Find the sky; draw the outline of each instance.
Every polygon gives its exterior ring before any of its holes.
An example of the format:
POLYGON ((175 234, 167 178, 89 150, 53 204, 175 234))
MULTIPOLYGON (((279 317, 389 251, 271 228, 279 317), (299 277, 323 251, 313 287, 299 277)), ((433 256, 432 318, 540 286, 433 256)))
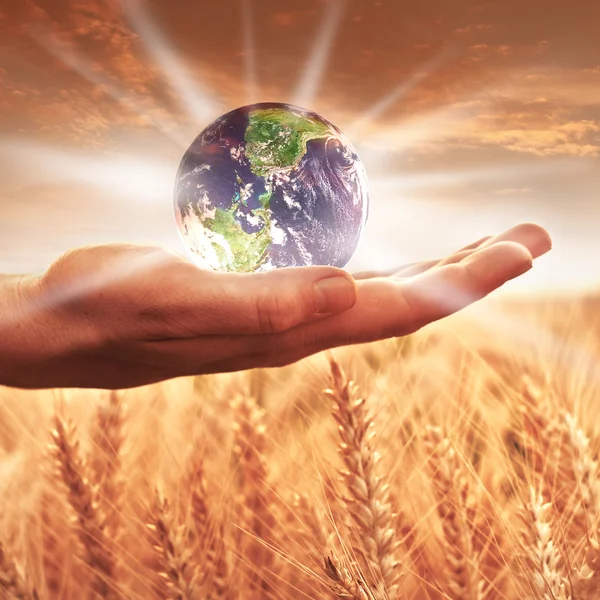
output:
POLYGON ((513 287, 526 293, 600 288, 600 37, 600 4, 595 0, 423 0, 413 3, 392 0, 53 0, 0 0, 0 273, 40 273, 70 247, 119 241, 160 244, 184 253, 175 227, 172 186, 180 159, 195 136, 216 117, 240 105, 263 101, 289 102, 314 110, 337 125, 351 139, 366 167, 370 188, 370 218, 349 270, 378 269, 438 256, 524 220, 547 226, 554 239, 554 250, 513 287))

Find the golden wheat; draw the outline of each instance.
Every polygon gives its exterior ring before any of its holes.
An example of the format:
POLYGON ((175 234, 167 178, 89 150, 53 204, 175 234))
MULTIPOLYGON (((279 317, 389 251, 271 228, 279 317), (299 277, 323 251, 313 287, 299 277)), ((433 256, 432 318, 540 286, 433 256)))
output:
POLYGON ((37 591, 31 590, 27 584, 23 575, 20 571, 15 562, 7 556, 5 548, 0 543, 0 590, 4 596, 10 600, 38 600, 38 596, 37 591))
POLYGON ((61 410, 53 414, 50 392, 31 393, 0 389, 2 428, 0 435, 0 540, 0 598, 39 600, 154 600, 168 598, 196 600, 336 599, 385 600, 597 600, 600 596, 600 420, 600 383, 595 378, 600 342, 588 335, 594 316, 589 312, 578 325, 545 313, 544 320, 519 306, 519 313, 561 334, 561 344, 585 345, 590 364, 574 364, 562 359, 562 348, 544 356, 538 349, 517 345, 496 328, 494 338, 467 319, 450 321, 402 342, 394 341, 337 351, 335 362, 323 355, 284 369, 188 379, 110 394, 82 390, 65 392, 61 410), (343 374, 351 366, 362 391, 343 374), (39 459, 51 431, 50 453, 39 459))
POLYGON ((341 442, 339 450, 346 469, 342 473, 349 495, 346 505, 347 510, 353 521, 358 538, 355 548, 363 557, 366 569, 375 579, 372 585, 391 599, 395 599, 399 592, 400 568, 394 554, 397 549, 394 518, 389 497, 389 486, 376 471, 379 456, 372 446, 374 433, 372 420, 367 413, 365 398, 359 395, 354 383, 347 380, 338 363, 331 358, 331 389, 326 391, 333 402, 333 415, 338 425, 341 442))
POLYGON ((115 560, 110 551, 105 526, 105 521, 100 509, 97 488, 93 487, 87 476, 87 466, 80 452, 79 443, 76 438, 76 429, 74 425, 56 414, 54 428, 51 433, 53 444, 51 448, 56 460, 58 470, 67 489, 68 500, 75 514, 75 519, 78 525, 77 531, 83 550, 83 558, 92 571, 92 588, 100 597, 111 599, 116 597, 113 580, 115 560))
POLYGON ((192 600, 194 596, 194 590, 198 574, 199 566, 193 563, 193 552, 186 542, 186 536, 182 527, 176 527, 171 520, 170 507, 168 501, 157 491, 155 495, 155 499, 152 522, 146 525, 154 540, 154 547, 159 556, 160 566, 159 574, 164 583, 167 597, 171 600, 192 600))
POLYGON ((453 600, 480 600, 484 598, 484 582, 481 576, 478 559, 473 547, 474 506, 468 472, 464 468, 464 464, 450 441, 438 427, 426 426, 423 438, 431 477, 437 498, 437 511, 441 520, 444 537, 444 551, 446 567, 446 594, 453 600))
POLYGON ((524 508, 525 514, 523 518, 526 527, 527 535, 525 541, 526 558, 531 570, 530 582, 533 590, 533 597, 542 600, 570 600, 571 596, 568 590, 567 582, 560 568, 561 557, 553 539, 553 534, 550 522, 551 504, 543 502, 542 494, 530 487, 530 498, 524 508))

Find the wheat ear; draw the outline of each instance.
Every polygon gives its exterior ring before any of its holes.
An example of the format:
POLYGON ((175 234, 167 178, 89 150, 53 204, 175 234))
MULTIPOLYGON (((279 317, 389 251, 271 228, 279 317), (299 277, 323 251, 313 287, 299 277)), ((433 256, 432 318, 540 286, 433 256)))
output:
POLYGON ((324 571, 331 583, 331 588, 336 598, 340 599, 355 600, 374 600, 375 597, 372 591, 368 589, 367 584, 362 581, 353 574, 346 566, 342 565, 340 560, 333 555, 325 556, 324 567, 324 571))
POLYGON ((105 530, 104 519, 99 507, 97 489, 92 486, 87 476, 87 466, 81 455, 74 425, 56 414, 54 421, 54 428, 51 433, 53 442, 51 448, 63 481, 67 488, 69 503, 74 511, 78 525, 77 533, 84 550, 83 560, 93 571, 93 589, 100 597, 111 599, 118 597, 114 589, 113 579, 115 563, 114 557, 109 550, 109 546, 105 530))
POLYGON ((156 491, 151 523, 146 524, 148 529, 152 535, 155 549, 159 556, 160 566, 159 576, 164 583, 167 593, 167 597, 171 600, 193 600, 198 569, 192 562, 192 551, 186 543, 186 536, 183 528, 179 527, 174 532, 171 524, 169 502, 156 491))
POLYGON ((579 568, 573 569, 570 577, 574 599, 579 600, 597 600, 600 596, 600 544, 592 538, 589 542, 584 564, 579 568))
POLYGON ((230 576, 229 553, 225 541, 223 524, 216 521, 209 509, 203 459, 202 454, 193 458, 190 474, 190 504, 195 536, 194 544, 195 556, 202 561, 203 566, 200 585, 206 597, 227 600, 233 600, 236 596, 236 591, 230 576))
POLYGON ((2 592, 2 597, 8 600, 38 600, 39 596, 35 589, 32 590, 27 583, 25 578, 21 573, 15 561, 11 560, 7 554, 4 547, 0 542, 0 590, 2 592))
POLYGON ((349 494, 346 504, 357 534, 361 537, 356 550, 364 559, 367 567, 367 572, 375 576, 374 587, 385 592, 389 598, 396 598, 399 593, 400 573, 399 564, 394 555, 397 548, 395 528, 395 517, 392 511, 389 496, 389 487, 377 473, 377 464, 381 456, 372 448, 373 432, 373 422, 367 412, 365 398, 359 395, 356 385, 347 379, 340 366, 334 359, 330 359, 331 377, 331 388, 324 392, 332 401, 332 414, 337 423, 341 441, 339 452, 346 468, 341 472, 349 494))
POLYGON ((437 499, 437 511, 441 521, 444 538, 444 551, 446 567, 446 593, 453 600, 478 600, 484 597, 483 593, 484 581, 481 577, 473 547, 473 521, 474 517, 470 503, 470 491, 468 478, 463 463, 449 440, 440 428, 427 426, 423 435, 424 446, 427 453, 427 463, 437 499))
POLYGON ((94 451, 89 460, 92 480, 101 492, 99 499, 102 510, 105 516, 105 530, 108 536, 114 541, 119 539, 121 531, 120 513, 123 491, 123 481, 121 471, 121 459, 120 455, 123 441, 122 426, 123 422, 122 405, 118 392, 111 391, 107 405, 98 408, 93 440, 94 451))
POLYGON ((529 566, 531 575, 529 579, 537 600, 572 600, 565 579, 559 569, 560 555, 553 541, 552 531, 549 518, 552 505, 543 501, 542 494, 531 487, 529 500, 524 507, 521 517, 525 526, 524 546, 525 556, 525 564, 529 566))
MULTIPOLYGON (((543 399, 542 395, 529 378, 524 377, 520 409, 524 424, 524 445, 544 500, 552 502, 554 512, 560 518, 561 546, 565 551, 569 548, 576 550, 589 545, 590 540, 598 541, 598 524, 600 517, 600 473, 598 462, 592 454, 589 439, 579 425, 575 416, 569 411, 555 407, 543 399)), ((570 561, 577 568, 588 561, 586 557, 573 551, 570 561)))
POLYGON ((276 521, 273 508, 279 503, 268 484, 269 474, 266 461, 267 437, 266 433, 265 412, 250 398, 240 395, 231 405, 234 415, 234 455, 239 466, 238 472, 241 480, 241 489, 237 506, 244 515, 245 525, 248 533, 243 533, 245 540, 241 541, 247 561, 253 565, 253 571, 250 575, 250 589, 261 589, 266 596, 272 587, 271 579, 279 566, 276 553, 264 543, 273 544, 274 540, 276 521))

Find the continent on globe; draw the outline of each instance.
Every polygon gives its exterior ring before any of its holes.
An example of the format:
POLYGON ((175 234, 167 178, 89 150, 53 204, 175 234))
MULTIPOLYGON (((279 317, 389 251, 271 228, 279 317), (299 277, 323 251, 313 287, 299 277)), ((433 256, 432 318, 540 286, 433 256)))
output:
POLYGON ((175 210, 178 227, 186 249, 199 267, 222 271, 251 272, 294 266, 327 265, 342 267, 347 264, 356 249, 368 215, 368 189, 365 169, 352 145, 338 128, 317 114, 291 105, 278 103, 260 103, 239 108, 220 117, 203 130, 183 156, 176 178, 175 191, 175 210))

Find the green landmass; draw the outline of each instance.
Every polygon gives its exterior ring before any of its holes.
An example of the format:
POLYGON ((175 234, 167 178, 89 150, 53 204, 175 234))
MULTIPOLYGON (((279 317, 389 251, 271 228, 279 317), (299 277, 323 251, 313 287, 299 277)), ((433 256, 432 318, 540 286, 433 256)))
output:
MULTIPOLYGON (((329 127, 317 121, 293 113, 285 109, 275 108, 252 111, 249 115, 249 123, 245 133, 246 151, 252 170, 257 176, 265 178, 274 170, 290 169, 298 165, 305 154, 309 140, 329 137, 331 133, 329 127)), ((266 259, 269 246, 272 242, 271 229, 272 224, 270 204, 273 193, 269 181, 265 181, 266 191, 258 196, 260 207, 252 210, 252 215, 259 218, 263 225, 257 233, 246 233, 238 221, 237 210, 241 203, 247 207, 247 202, 242 196, 243 179, 236 172, 237 189, 232 200, 232 206, 227 210, 216 208, 214 218, 206 218, 197 211, 198 216, 206 228, 222 236, 231 249, 231 254, 214 240, 212 245, 223 269, 234 272, 254 272, 266 259)))
POLYGON ((274 170, 290 169, 298 165, 305 154, 308 140, 327 137, 331 135, 330 129, 325 125, 312 119, 295 114, 289 110, 278 108, 255 110, 249 113, 249 123, 245 132, 246 154, 250 162, 252 171, 259 176, 264 177, 274 170))
POLYGON ((240 202, 234 202, 229 210, 216 208, 214 218, 203 218, 203 225, 210 230, 223 236, 230 247, 232 256, 220 245, 213 240, 212 244, 222 268, 231 272, 253 272, 266 260, 268 248, 272 240, 270 231, 271 227, 270 206, 272 191, 268 191, 258 197, 262 207, 253 210, 252 214, 259 217, 264 223, 263 227, 256 233, 246 233, 237 220, 236 212, 240 202))

